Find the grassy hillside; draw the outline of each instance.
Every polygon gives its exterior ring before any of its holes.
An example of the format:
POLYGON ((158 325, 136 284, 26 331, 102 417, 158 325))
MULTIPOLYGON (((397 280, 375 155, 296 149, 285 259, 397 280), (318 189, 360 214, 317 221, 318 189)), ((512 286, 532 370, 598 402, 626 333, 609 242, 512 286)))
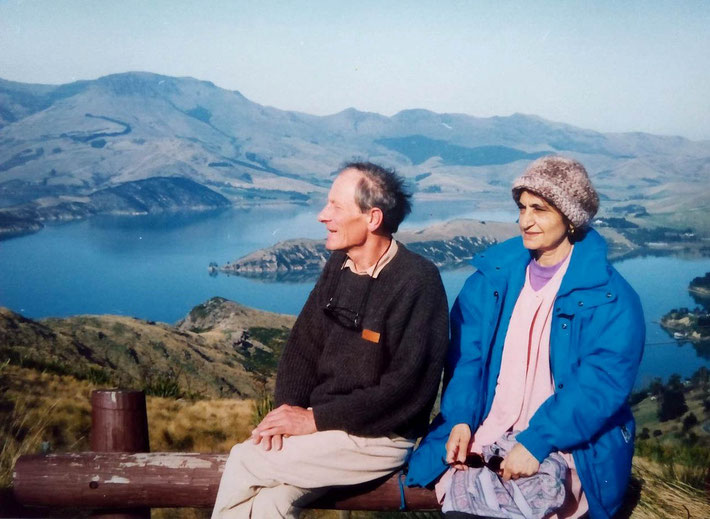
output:
POLYGON ((54 318, 34 321, 0 307, 0 357, 15 365, 61 375, 68 375, 97 384, 138 388, 156 396, 206 398, 222 397, 249 398, 259 395, 272 383, 278 353, 294 321, 293 317, 252 310, 221 298, 215 298, 197 307, 179 327, 122 316, 78 316, 62 319, 54 318), (195 317, 204 311, 208 320, 195 317))
POLYGON ((676 374, 665 384, 656 379, 648 389, 632 395, 633 409, 637 424, 635 474, 641 489, 641 500, 637 508, 639 514, 644 513, 643 517, 658 519, 669 517, 710 517, 710 500, 706 490, 710 480, 710 372, 702 367, 690 379, 683 381, 676 374))

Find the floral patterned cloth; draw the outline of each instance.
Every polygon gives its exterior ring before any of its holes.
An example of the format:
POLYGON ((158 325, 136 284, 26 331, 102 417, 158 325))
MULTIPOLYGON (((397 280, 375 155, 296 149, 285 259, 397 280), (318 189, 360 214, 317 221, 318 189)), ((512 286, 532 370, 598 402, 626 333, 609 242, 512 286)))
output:
MULTIPOLYGON (((497 518, 524 519, 542 519, 560 508, 564 503, 566 494, 565 483, 568 472, 568 467, 561 454, 553 453, 541 463, 539 471, 535 475, 507 481, 486 467, 455 471, 452 475, 450 486, 445 496, 442 508, 443 512, 455 511, 497 518)), ((487 462, 494 456, 505 457, 515 444, 515 433, 509 431, 493 444, 483 447, 483 459, 487 462)))

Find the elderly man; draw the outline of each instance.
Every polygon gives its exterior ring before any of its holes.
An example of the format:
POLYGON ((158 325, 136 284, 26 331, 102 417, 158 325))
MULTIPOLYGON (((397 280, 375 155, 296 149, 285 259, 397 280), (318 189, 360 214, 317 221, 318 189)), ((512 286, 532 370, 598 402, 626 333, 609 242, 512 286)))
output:
POLYGON ((370 163, 349 163, 333 182, 326 205, 317 217, 327 228, 326 249, 333 251, 294 326, 279 364, 276 382, 276 408, 265 417, 252 433, 252 438, 232 448, 220 485, 212 518, 260 518, 297 517, 301 507, 330 487, 363 483, 390 474, 404 464, 418 436, 424 433, 437 391, 448 341, 448 306, 437 267, 394 240, 392 235, 410 210, 409 194, 404 191, 402 179, 392 171, 370 163))

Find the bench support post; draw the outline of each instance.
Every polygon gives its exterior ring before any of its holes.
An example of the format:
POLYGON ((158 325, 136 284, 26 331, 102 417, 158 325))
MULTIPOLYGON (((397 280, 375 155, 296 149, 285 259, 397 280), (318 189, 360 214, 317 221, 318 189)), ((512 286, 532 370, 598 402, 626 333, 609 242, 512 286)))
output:
MULTIPOLYGON (((95 452, 127 452, 134 453, 149 452, 149 439, 145 393, 141 391, 110 389, 92 391, 91 397, 92 415, 92 422, 90 438, 90 449, 95 452)), ((143 507, 120 510, 100 510, 91 515, 93 519, 150 519, 150 508, 143 507)), ((91 481, 88 486, 98 491, 98 482, 91 481)))

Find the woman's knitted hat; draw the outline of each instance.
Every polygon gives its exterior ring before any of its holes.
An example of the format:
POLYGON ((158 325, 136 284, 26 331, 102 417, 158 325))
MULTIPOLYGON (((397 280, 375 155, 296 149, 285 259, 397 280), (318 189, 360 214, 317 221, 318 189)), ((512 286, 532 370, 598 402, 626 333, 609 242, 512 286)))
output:
POLYGON ((595 215, 599 207, 599 198, 590 181, 584 166, 575 160, 558 156, 546 156, 533 161, 521 176, 514 181, 512 189, 513 198, 518 201, 523 191, 527 190, 544 198, 557 208, 575 227, 584 227, 595 215))

